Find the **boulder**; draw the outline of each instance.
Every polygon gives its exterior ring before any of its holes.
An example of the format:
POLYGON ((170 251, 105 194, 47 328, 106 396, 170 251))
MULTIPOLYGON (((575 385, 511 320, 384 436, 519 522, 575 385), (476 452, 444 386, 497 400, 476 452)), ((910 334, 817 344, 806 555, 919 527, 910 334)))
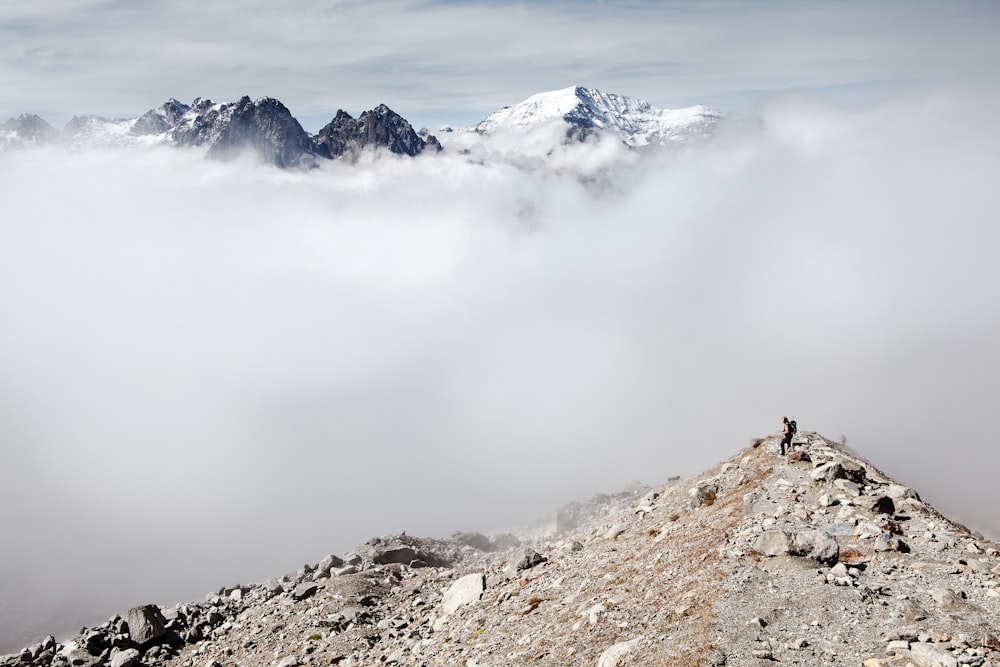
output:
POLYGON ((957 667, 958 663, 957 658, 943 648, 934 644, 919 642, 910 645, 910 658, 916 667, 957 667))
POLYGON ((787 555, 812 558, 822 563, 831 565, 837 562, 839 555, 839 548, 835 539, 826 532, 817 530, 795 531, 780 529, 765 531, 755 542, 754 549, 758 552, 767 556, 787 555))
POLYGON ((128 633, 131 640, 137 644, 141 645, 163 636, 166 632, 165 628, 166 622, 158 606, 154 605, 143 605, 132 608, 126 612, 124 619, 128 627, 128 633))
POLYGON ((887 491, 887 495, 897 500, 910 499, 919 500, 919 496, 916 491, 905 486, 897 484, 889 484, 887 491))
POLYGON ((509 578, 514 578, 520 572, 547 561, 547 559, 539 554, 531 548, 523 548, 516 551, 513 558, 504 570, 504 574, 509 578))
POLYGON ((317 566, 314 576, 316 579, 330 575, 331 569, 343 567, 345 563, 344 560, 337 556, 332 554, 330 554, 323 559, 317 566))
POLYGON ((896 536, 887 534, 881 534, 874 540, 873 549, 878 552, 897 551, 903 553, 909 552, 909 547, 905 542, 896 536))
POLYGON ((848 479, 837 479, 833 481, 834 486, 852 496, 856 497, 860 496, 861 491, 858 485, 854 482, 848 479))
POLYGON ((891 516, 895 513, 895 505, 891 497, 885 495, 879 497, 872 503, 871 508, 872 512, 879 514, 885 514, 891 516))
POLYGON ((830 482, 845 477, 843 466, 839 462, 832 461, 823 464, 813 469, 809 474, 810 478, 814 481, 825 481, 830 482))
POLYGON ((859 485, 864 485, 866 478, 866 471, 863 466, 853 461, 845 460, 840 462, 845 478, 859 485))
POLYGON ((825 532, 818 530, 811 530, 793 533, 790 553, 795 556, 808 557, 825 564, 833 564, 837 562, 839 555, 839 547, 835 539, 825 532))
POLYGON ((461 606, 477 601, 481 598, 485 590, 485 578, 483 573, 475 573, 461 577, 452 584, 444 594, 442 602, 442 608, 446 614, 452 614, 461 606))
POLYGON ((315 594, 319 588, 318 584, 314 582, 304 582, 296 587, 292 593, 292 597, 296 600, 303 600, 308 598, 315 594))
POLYGON ((140 655, 139 651, 133 648, 129 648, 124 650, 112 652, 110 659, 108 663, 109 667, 133 667, 139 661, 140 655))
POLYGON ((764 533, 758 537, 753 546, 754 550, 763 555, 770 556, 788 555, 790 550, 791 543, 789 534, 781 530, 771 530, 764 533))
POLYGON ((693 508, 703 505, 709 506, 715 503, 719 489, 718 485, 712 482, 701 482, 696 486, 688 490, 692 499, 688 505, 693 508))

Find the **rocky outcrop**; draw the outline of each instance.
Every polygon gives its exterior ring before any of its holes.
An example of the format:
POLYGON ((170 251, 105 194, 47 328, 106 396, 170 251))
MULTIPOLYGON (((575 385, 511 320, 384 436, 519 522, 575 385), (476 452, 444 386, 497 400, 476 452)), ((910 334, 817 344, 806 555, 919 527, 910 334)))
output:
POLYGON ((137 119, 131 129, 132 133, 139 136, 164 134, 169 132, 181 123, 185 115, 191 110, 191 106, 172 98, 159 107, 148 111, 137 119))
POLYGON ((435 152, 442 150, 438 140, 424 130, 418 134, 406 120, 383 104, 354 118, 342 110, 316 137, 309 135, 281 102, 269 96, 254 100, 245 96, 234 103, 215 103, 208 99, 197 98, 191 105, 172 99, 136 118, 107 118, 99 116, 74 116, 60 133, 37 116, 25 115, 10 119, 0 128, 0 148, 24 147, 49 143, 61 143, 74 148, 93 146, 122 146, 163 143, 184 147, 203 147, 210 158, 228 160, 244 155, 251 155, 263 162, 284 168, 316 166, 323 159, 343 158, 354 161, 365 151, 385 150, 390 153, 412 157, 428 151, 435 152))
POLYGON ((433 152, 441 151, 441 146, 437 139, 431 135, 420 136, 406 120, 383 104, 374 109, 363 112, 357 120, 343 110, 338 110, 334 118, 315 137, 318 150, 323 157, 356 159, 366 150, 384 149, 391 153, 413 157, 429 149, 433 152))
POLYGON ((208 157, 226 160, 251 152, 263 161, 281 167, 299 166, 311 162, 316 155, 315 144, 285 106, 275 99, 266 97, 254 101, 245 96, 236 103, 216 105, 209 100, 196 99, 191 108, 187 110, 170 134, 177 146, 208 146, 208 157))
POLYGON ((796 453, 780 457, 777 437, 765 438, 695 478, 606 497, 600 513, 581 512, 577 525, 561 534, 527 531, 516 545, 467 532, 446 540, 397 535, 371 539, 351 553, 328 557, 267 583, 222 588, 202 601, 168 608, 141 606, 62 642, 50 638, 0 660, 0 667, 59 667, 98 665, 164 667, 294 667, 300 665, 462 665, 484 667, 537 664, 567 666, 668 664, 752 667, 767 664, 898 666, 915 665, 1000 666, 1000 547, 944 517, 871 465, 815 434, 803 433, 796 437, 796 453))
POLYGON ((21 148, 52 143, 58 140, 59 132, 40 117, 33 114, 22 114, 16 118, 9 118, 0 128, 0 147, 13 148, 21 148))

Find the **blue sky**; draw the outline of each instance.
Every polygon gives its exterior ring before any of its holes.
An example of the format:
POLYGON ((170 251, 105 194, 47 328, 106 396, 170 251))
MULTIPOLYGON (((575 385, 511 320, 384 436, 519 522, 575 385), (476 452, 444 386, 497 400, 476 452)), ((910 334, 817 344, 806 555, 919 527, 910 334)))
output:
POLYGON ((268 95, 281 99, 310 131, 315 131, 341 107, 355 114, 384 102, 419 126, 464 125, 537 92, 579 84, 641 98, 666 108, 705 103, 736 111, 751 108, 761 97, 788 91, 810 92, 848 103, 868 103, 900 90, 944 83, 995 83, 999 51, 1000 5, 986 2, 471 2, 302 0, 291 4, 255 0, 235 2, 88 0, 7 0, 0 8, 0 119, 33 111, 59 127, 74 113, 133 117, 173 96, 187 102, 199 96, 221 101, 268 95))

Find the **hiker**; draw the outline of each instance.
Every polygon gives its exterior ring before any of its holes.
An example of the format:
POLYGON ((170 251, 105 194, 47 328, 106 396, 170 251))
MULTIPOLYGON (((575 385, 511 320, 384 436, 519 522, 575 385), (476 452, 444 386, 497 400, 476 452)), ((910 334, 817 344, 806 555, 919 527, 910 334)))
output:
POLYGON ((786 444, 789 450, 790 450, 792 446, 792 438, 796 430, 794 421, 790 422, 787 417, 782 417, 783 427, 783 437, 780 444, 781 450, 781 455, 785 455, 786 451, 786 444))

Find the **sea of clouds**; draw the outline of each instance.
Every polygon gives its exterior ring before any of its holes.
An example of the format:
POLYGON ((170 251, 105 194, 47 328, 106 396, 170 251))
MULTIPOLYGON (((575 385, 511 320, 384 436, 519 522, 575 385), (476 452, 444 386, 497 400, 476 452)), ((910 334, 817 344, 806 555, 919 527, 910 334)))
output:
POLYGON ((106 619, 138 603, 191 600, 223 585, 268 579, 385 532, 445 536, 456 530, 501 531, 547 514, 564 502, 705 469, 779 427, 781 415, 850 445, 948 514, 991 536, 1000 535, 993 497, 1000 388, 1000 205, 994 193, 1000 166, 1000 132, 991 116, 996 101, 950 89, 861 109, 824 106, 787 96, 725 126, 714 141, 688 149, 637 154, 612 143, 524 151, 501 141, 409 160, 385 158, 285 172, 245 160, 221 163, 169 147, 75 151, 46 148, 0 152, 0 442, 3 448, 0 526, 6 544, 0 564, 0 651, 106 619))

